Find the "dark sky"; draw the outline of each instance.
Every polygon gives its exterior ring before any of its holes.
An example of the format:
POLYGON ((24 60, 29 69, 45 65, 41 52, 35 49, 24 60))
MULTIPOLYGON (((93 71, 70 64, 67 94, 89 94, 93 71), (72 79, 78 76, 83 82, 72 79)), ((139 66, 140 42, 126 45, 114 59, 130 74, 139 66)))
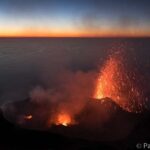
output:
POLYGON ((73 0, 11 0, 0 0, 0 35, 3 36, 58 36, 150 36, 150 0, 73 0))

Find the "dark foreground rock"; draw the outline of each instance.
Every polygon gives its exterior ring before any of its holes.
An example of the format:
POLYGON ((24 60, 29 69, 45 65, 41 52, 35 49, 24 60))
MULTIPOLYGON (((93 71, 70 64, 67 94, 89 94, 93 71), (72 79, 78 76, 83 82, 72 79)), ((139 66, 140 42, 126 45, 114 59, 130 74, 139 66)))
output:
MULTIPOLYGON (((137 149, 136 146, 137 143, 150 143, 150 112, 143 112, 142 114, 138 114, 130 113, 125 111, 117 105, 110 100, 104 101, 103 102, 93 101, 89 101, 81 113, 77 118, 77 120, 80 120, 80 124, 73 126, 68 127, 60 126, 52 126, 51 128, 44 130, 40 130, 36 128, 34 129, 35 124, 32 125, 32 128, 29 128, 30 123, 26 126, 22 126, 10 120, 16 118, 12 113, 9 117, 14 116, 8 121, 4 118, 5 114, 0 110, 0 150, 97 150, 101 149, 108 150, 106 149, 116 150, 120 150, 137 149), (102 113, 106 114, 105 111, 111 111, 107 114, 111 114, 106 118, 104 117, 102 121, 102 113), (101 109, 101 112, 98 110, 101 109)), ((23 101, 21 105, 21 102, 15 103, 15 106, 19 106, 24 106, 24 112, 27 106, 32 106, 28 105, 29 101, 23 101)), ((18 113, 22 110, 18 107, 18 113)), ((36 119, 36 121, 31 123, 37 123, 36 119)))

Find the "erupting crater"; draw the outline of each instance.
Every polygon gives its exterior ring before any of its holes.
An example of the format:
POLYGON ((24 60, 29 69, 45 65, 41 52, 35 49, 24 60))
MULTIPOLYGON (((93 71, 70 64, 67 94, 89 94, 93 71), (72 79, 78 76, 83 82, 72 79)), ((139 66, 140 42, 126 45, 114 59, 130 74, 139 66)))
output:
POLYGON ((119 52, 116 52, 109 56, 104 65, 100 71, 96 82, 96 86, 95 90, 94 95, 93 97, 100 100, 101 99, 108 97, 118 104, 121 107, 127 111, 131 112, 135 112, 137 113, 142 111, 143 107, 142 98, 143 100, 142 94, 142 90, 140 90, 138 86, 137 87, 135 82, 136 80, 136 76, 134 72, 132 69, 133 72, 130 72, 125 65, 126 63, 124 59, 123 53, 119 52))
MULTIPOLYGON (((85 81, 85 78, 80 89, 80 81, 78 86, 74 86, 74 82, 72 82, 72 78, 68 81, 70 86, 68 91, 63 90, 58 94, 52 96, 44 91, 40 91, 45 98, 40 97, 40 102, 31 98, 19 102, 15 102, 8 104, 4 110, 5 115, 7 119, 14 123, 26 128, 42 130, 41 129, 63 134, 68 136, 86 138, 97 140, 98 139, 104 139, 110 140, 122 138, 128 135, 133 128, 136 121, 136 113, 142 112, 143 107, 142 98, 142 91, 136 84, 136 76, 134 72, 130 72, 125 65, 123 53, 116 52, 111 55, 107 59, 101 69, 99 73, 95 72, 97 75, 96 84, 94 90, 93 98, 89 99, 89 96, 85 97, 89 90, 85 91, 81 88, 87 87, 85 86, 90 84, 83 84, 85 81), (53 98, 58 98, 59 99, 53 100, 53 98), (77 92, 69 92, 73 90, 77 92), (122 130, 123 126, 126 130, 122 130), (61 94, 62 91, 66 93, 61 94), (84 91, 82 94, 82 90, 84 91)), ((86 83, 90 81, 87 79, 86 83)), ((94 78, 92 75, 92 79, 94 78)))

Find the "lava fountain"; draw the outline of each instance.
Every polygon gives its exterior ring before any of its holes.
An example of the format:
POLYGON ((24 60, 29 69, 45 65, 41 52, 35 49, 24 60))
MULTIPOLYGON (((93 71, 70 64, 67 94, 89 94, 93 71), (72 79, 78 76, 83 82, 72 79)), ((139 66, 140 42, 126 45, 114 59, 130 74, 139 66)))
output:
POLYGON ((142 111, 142 107, 143 107, 142 101, 143 97, 142 96, 142 92, 136 84, 136 81, 137 77, 134 71, 129 71, 129 70, 125 64, 126 64, 124 54, 123 56, 123 52, 119 51, 117 51, 109 56, 98 75, 98 77, 96 81, 96 86, 94 94, 94 98, 99 99, 106 98, 104 97, 108 97, 110 98, 124 109, 130 112, 138 112, 142 111))

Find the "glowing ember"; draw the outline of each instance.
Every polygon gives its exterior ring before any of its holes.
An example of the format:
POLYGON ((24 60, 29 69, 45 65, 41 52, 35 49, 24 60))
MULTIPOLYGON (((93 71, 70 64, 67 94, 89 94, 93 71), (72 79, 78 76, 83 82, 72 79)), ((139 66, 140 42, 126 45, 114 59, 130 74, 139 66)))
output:
POLYGON ((32 115, 28 115, 24 117, 24 118, 28 120, 32 119, 32 115))
POLYGON ((133 111, 135 112, 140 111, 142 106, 141 101, 142 98, 140 97, 142 96, 141 91, 138 90, 134 83, 135 79, 136 79, 134 74, 132 73, 127 72, 124 65, 125 63, 123 60, 123 56, 119 55, 122 53, 114 53, 114 55, 111 55, 106 62, 101 71, 99 74, 96 85, 96 89, 94 94, 94 98, 99 99, 101 99, 107 97, 111 98, 113 100, 123 108, 127 110, 128 111, 133 111))
POLYGON ((56 125, 60 125, 67 126, 70 124, 71 124, 72 120, 71 122, 71 117, 67 114, 64 113, 60 114, 57 116, 56 125))

